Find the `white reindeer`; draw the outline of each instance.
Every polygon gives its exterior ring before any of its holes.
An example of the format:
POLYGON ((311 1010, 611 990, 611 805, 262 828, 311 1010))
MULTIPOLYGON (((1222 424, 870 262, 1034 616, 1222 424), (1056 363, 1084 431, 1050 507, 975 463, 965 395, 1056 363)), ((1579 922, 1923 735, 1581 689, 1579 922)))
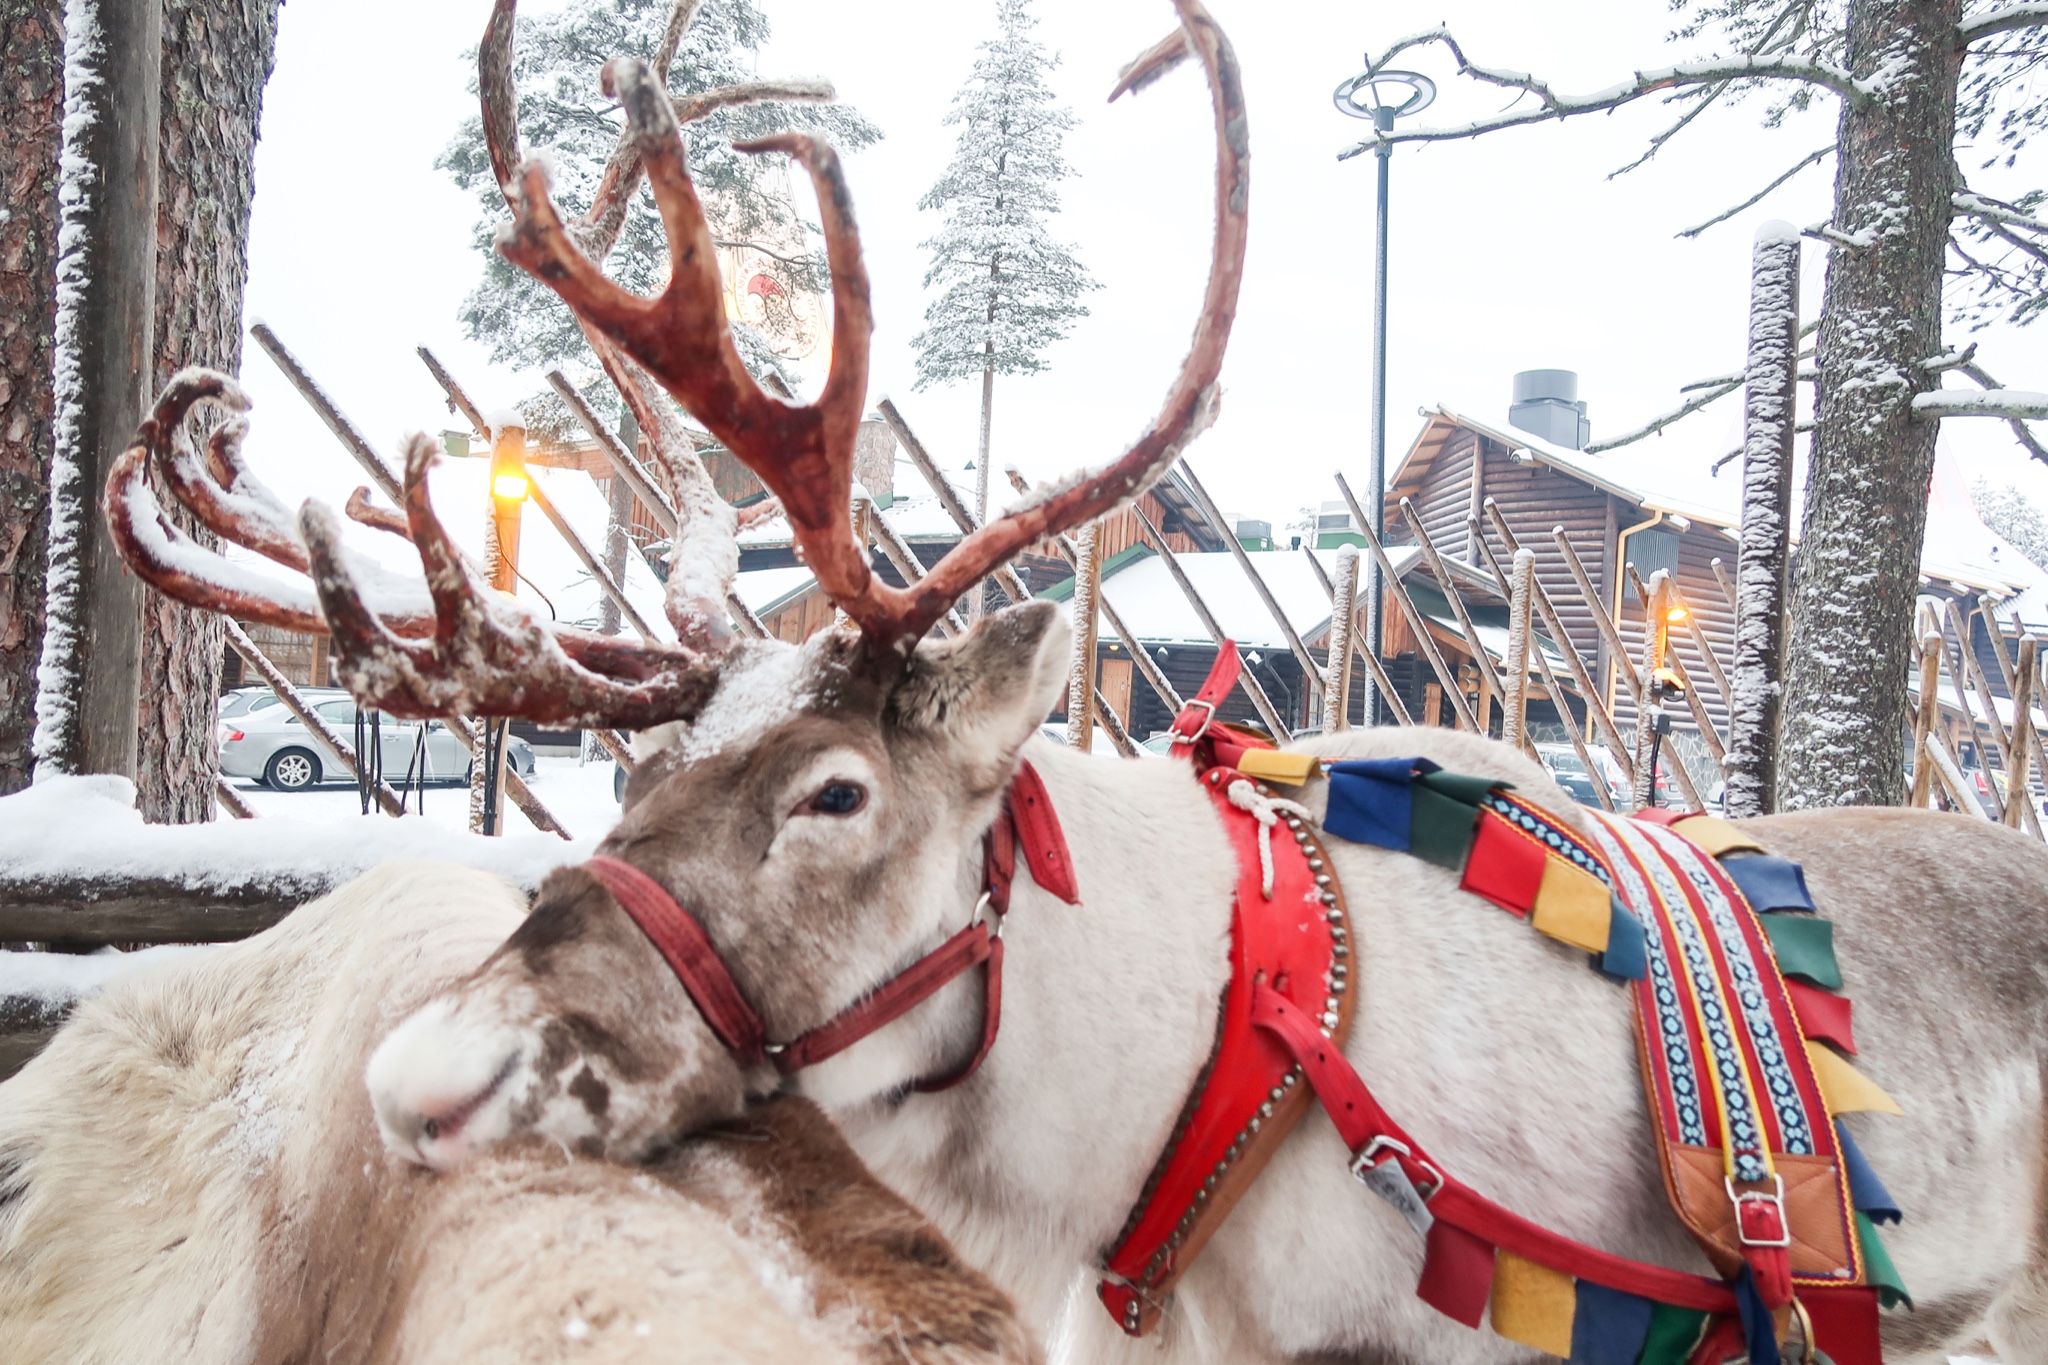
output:
POLYGON ((523 897, 499 878, 447 865, 398 862, 371 873, 244 944, 138 971, 83 1005, 41 1054, 0 1087, 0 1356, 13 1365, 249 1365, 314 1360, 344 1365, 577 1360, 607 1362, 782 1360, 1022 1365, 1035 1357, 1000 1294, 962 1266, 924 1221, 873 1181, 824 1117, 802 1100, 758 1110, 751 1121, 666 1152, 640 1170, 568 1155, 552 1142, 516 1143, 446 1179, 385 1153, 360 1080, 372 1046, 397 1019, 469 974, 523 917, 523 897))
MULTIPOLYGON (((724 325, 712 239, 685 171, 675 111, 637 62, 606 68, 671 234, 672 276, 658 299, 636 299, 602 278, 505 132, 509 46, 485 42, 486 123, 514 215, 499 249, 565 298, 632 398, 640 364, 776 493, 819 583, 855 627, 796 646, 728 640, 714 606, 731 562, 726 520, 699 516, 669 610, 683 644, 666 652, 544 627, 480 589, 450 550, 425 498, 426 442, 408 454, 408 518, 435 600, 366 600, 323 508, 291 520, 248 495, 209 525, 282 563, 311 568, 320 600, 221 574, 164 527, 145 470, 198 509, 228 506, 212 472, 240 487, 228 434, 210 471, 170 438, 196 389, 175 389, 109 484, 108 509, 136 571, 181 599, 333 636, 342 677, 361 698, 402 715, 463 711, 638 728, 652 752, 631 779, 625 818, 603 847, 696 916, 710 944, 676 959, 723 962, 735 1000, 701 1013, 612 888, 585 869, 551 876, 531 917, 482 968, 397 1029, 372 1064, 373 1101, 388 1142, 406 1157, 447 1170, 521 1133, 636 1162, 700 1125, 730 1119, 781 1082, 747 1028, 785 1044, 861 1008, 976 919, 986 836, 1022 758, 1042 773, 1078 871, 1078 906, 1020 879, 1007 918, 1002 1026, 985 1064, 952 1090, 918 1088, 976 1055, 988 1014, 971 973, 795 1080, 839 1118, 874 1169, 928 1213, 1043 1326, 1087 1360, 1510 1362, 1529 1350, 1443 1319, 1414 1298, 1422 1247, 1407 1225, 1346 1172, 1348 1152, 1320 1115, 1299 1127, 1182 1280, 1158 1337, 1130 1343, 1086 1294, 1212 1049, 1236 866, 1210 801, 1181 763, 1085 763, 1031 738, 1061 684, 1067 645, 1048 604, 1011 609, 966 635, 924 641, 955 599, 1023 545, 1108 512, 1157 479, 1210 417, 1243 257, 1247 184, 1242 88, 1226 42, 1196 0, 1175 0, 1182 26, 1132 65, 1127 88, 1192 55, 1209 77, 1217 139, 1216 250, 1192 349, 1155 423, 1114 463, 1035 493, 901 589, 878 581, 848 519, 853 439, 864 402, 870 309, 847 192, 831 152, 800 136, 761 145, 801 160, 818 188, 835 300, 831 372, 815 405, 765 395, 746 375, 724 325)), ((2042 1111, 2048 855, 2010 833, 1922 812, 1848 810, 1755 821, 1761 840, 1798 861, 1838 929, 1868 1070, 1907 1108, 1904 1120, 1855 1120, 1857 1136, 1909 1213, 1889 1245, 1920 1306, 1885 1323, 1893 1365, 1987 1340, 2013 1365, 2048 1363, 2042 1111)), ((1458 891, 1453 874, 1402 854, 1341 845, 1328 853, 1354 916, 1356 1016, 1345 1053, 1396 1115, 1467 1183, 1553 1230, 1625 1256, 1703 1272, 1706 1263, 1667 1208, 1636 1067, 1631 1001, 1567 950, 1458 891)), ((1379 730, 1324 742, 1326 755, 1424 755, 1455 771, 1500 775, 1566 823, 1582 817, 1540 770, 1497 744, 1434 730, 1379 730)), ((691 457, 656 443, 678 487, 703 478, 691 457)))

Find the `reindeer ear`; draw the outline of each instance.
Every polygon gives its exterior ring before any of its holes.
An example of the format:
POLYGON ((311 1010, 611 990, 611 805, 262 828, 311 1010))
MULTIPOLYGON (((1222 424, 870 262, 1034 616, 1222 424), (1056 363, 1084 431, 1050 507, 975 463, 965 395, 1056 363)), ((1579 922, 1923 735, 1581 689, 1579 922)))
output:
POLYGON ((1033 601, 995 613, 964 635, 948 639, 929 639, 919 645, 889 703, 889 719, 900 729, 942 733, 988 754, 1006 773, 1010 759, 1045 718, 1063 687, 1070 649, 1059 608, 1051 602, 1033 601))

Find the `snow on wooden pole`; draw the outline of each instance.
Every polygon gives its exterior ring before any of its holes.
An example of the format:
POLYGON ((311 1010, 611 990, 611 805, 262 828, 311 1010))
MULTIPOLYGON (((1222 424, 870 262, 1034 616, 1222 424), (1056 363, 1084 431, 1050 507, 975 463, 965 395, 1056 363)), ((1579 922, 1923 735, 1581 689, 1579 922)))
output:
POLYGON ((161 38, 160 0, 70 0, 65 15, 65 101, 58 195, 56 302, 52 356, 54 397, 45 637, 39 668, 33 748, 39 777, 96 771, 134 777, 137 751, 142 584, 122 566, 97 504, 108 473, 149 408, 153 375, 161 38))
POLYGON ((1759 227, 1753 249, 1749 342, 1746 367, 1743 497, 1737 579, 1733 678, 1729 680, 1729 752, 1726 764, 1725 806, 1729 816, 1746 817, 1773 813, 1778 807, 1779 743, 1783 712, 1789 603, 1789 533, 1798 382, 1800 238, 1795 226, 1775 219, 1759 227))
POLYGON ((1084 753, 1091 752, 1094 725, 1095 671, 1099 616, 1097 608, 1100 586, 1100 521, 1084 526, 1076 542, 1081 556, 1076 568, 1073 598, 1073 648, 1067 716, 1069 746, 1084 753))
POLYGON ((1535 556, 1532 550, 1524 548, 1515 551, 1509 579, 1509 634, 1503 664, 1507 692, 1504 699, 1503 742, 1518 748, 1525 743, 1526 713, 1529 672, 1530 632, 1535 556))
POLYGON ((257 818, 257 814, 253 808, 249 806, 240 793, 223 778, 217 776, 215 780, 215 796, 222 808, 226 810, 236 819, 244 820, 257 818))
MULTIPOLYGON (((1183 457, 1178 466, 1184 481, 1203 517, 1223 540, 1227 549, 1260 598, 1302 670, 1304 682, 1317 676, 1320 670, 1298 633, 1245 550, 1235 531, 1183 457)), ((1284 731, 1275 738, 1285 739, 1284 731)))
POLYGON ((1928 741, 1934 730, 1937 713, 1941 643, 1940 636, 1923 620, 1919 641, 1919 702, 1914 719, 1914 766, 1909 797, 1909 806, 1925 809, 1929 803, 1935 767, 1928 753, 1928 741))
MULTIPOLYGON (((2013 692, 2016 685, 2012 662, 2006 653, 2005 642, 1995 619, 1987 608, 1983 612, 1994 656, 1998 662, 2009 694, 2013 692)), ((2043 739, 2039 729, 2032 724, 2030 719, 2027 735, 2027 746, 2033 768, 2048 780, 2048 751, 2044 751, 2043 739)), ((2021 639, 2031 638, 2018 614, 2014 611, 2012 619, 2016 632, 2021 639)), ((2031 686, 2036 697, 2045 695, 2038 676, 2031 686)), ((2041 657, 2037 643, 2037 660, 2041 657)))
MULTIPOLYGON (((1353 630, 1350 652, 1355 661, 1363 663, 1378 689, 1378 695, 1388 705, 1401 725, 1411 725, 1415 723, 1399 693, 1393 686, 1380 661, 1367 646, 1364 631, 1353 630)), ((1304 547, 1300 552, 1326 595, 1331 598, 1334 607, 1336 592, 1335 586, 1312 551, 1304 547)))
POLYGON ((1356 631, 1360 562, 1356 547, 1345 546, 1338 553, 1330 632, 1326 653, 1328 662, 1323 672, 1324 700, 1323 726, 1326 734, 1350 729, 1348 701, 1352 676, 1351 669, 1352 642, 1356 631))
POLYGON ((2028 636, 2020 642, 2016 684, 2013 690, 2014 722, 2005 798, 2005 825, 2016 828, 2022 824, 2021 812, 2031 813, 2032 803, 2028 787, 2031 755, 2029 741, 2033 731, 2032 721, 2033 687, 2036 671, 2036 641, 2028 636))
POLYGON ((1453 581, 1453 572, 1437 547, 1410 498, 1404 496, 1399 503, 1403 517, 1451 606, 1464 638, 1471 647, 1474 663, 1484 681, 1497 694, 1503 691, 1490 654, 1479 642, 1477 627, 1453 581))

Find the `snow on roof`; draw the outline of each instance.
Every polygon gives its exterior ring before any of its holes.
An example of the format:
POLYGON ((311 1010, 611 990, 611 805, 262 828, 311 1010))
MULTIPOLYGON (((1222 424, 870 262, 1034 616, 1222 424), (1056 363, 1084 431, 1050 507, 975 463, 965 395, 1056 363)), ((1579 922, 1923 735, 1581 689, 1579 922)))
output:
POLYGON ((193 825, 146 825, 134 807, 135 790, 124 777, 98 775, 52 778, 0 799, 0 874, 23 880, 85 880, 126 876, 167 879, 195 889, 223 890, 261 880, 304 885, 314 895, 392 858, 435 858, 495 872, 531 889, 554 867, 580 861, 596 850, 597 836, 569 842, 543 833, 486 837, 411 818, 372 817, 323 824, 283 816, 193 825))
MULTIPOLYGON (((1143 642, 1212 644, 1208 632, 1158 555, 1148 555, 1130 562, 1106 579, 1102 588, 1109 604, 1143 642)), ((1241 646, 1285 650, 1288 646, 1272 616, 1233 556, 1227 552, 1183 553, 1175 557, 1225 633, 1241 646)), ((1328 628, 1332 604, 1305 557, 1311 553, 1334 578, 1337 550, 1247 552, 1251 560, 1298 634, 1306 639, 1328 628)), ((1397 572, 1405 571, 1421 552, 1414 546, 1389 548, 1397 572)))
MULTIPOLYGON (((601 617, 604 593, 540 508, 529 503, 522 511, 518 566, 526 581, 519 582, 516 596, 542 619, 595 628, 601 617)), ((443 458, 430 470, 428 485, 436 511, 452 540, 481 564, 490 503, 488 492, 490 461, 479 458, 443 458)), ((609 505, 588 472, 530 464, 527 472, 594 555, 602 556, 609 522, 609 505)), ((422 575, 417 554, 402 539, 343 520, 346 543, 393 573, 417 580, 422 575)), ((627 554, 624 592, 644 620, 667 642, 675 638, 663 610, 663 586, 640 553, 627 554)), ((262 563, 266 572, 280 579, 292 579, 290 572, 232 544, 225 550, 232 561, 262 563)), ((347 490, 322 489, 317 495, 338 509, 347 490)))
POLYGON ((773 613, 816 583, 812 572, 805 566, 797 565, 740 572, 734 580, 734 590, 744 604, 758 616, 773 613))
MULTIPOLYGON (((1489 409, 1439 404, 1434 412, 1510 446, 1529 450, 1538 461, 1599 486, 1650 511, 1675 514, 1731 531, 1739 526, 1742 489, 1740 459, 1713 468, 1726 451, 1698 442, 1667 442, 1654 438, 1597 454, 1563 449, 1496 417, 1489 409)), ((1938 446, 1921 568, 1928 578, 2004 593, 2033 592, 2037 617, 2048 614, 2048 584, 2023 555, 1986 526, 1978 516, 1951 453, 1938 446)), ((1795 463, 1793 525, 1796 541, 1805 483, 1805 454, 1803 446, 1795 463)))
MULTIPOLYGON (((898 460, 894 480, 896 488, 917 491, 898 494, 882 515, 905 541, 957 540, 962 533, 936 494, 930 491, 921 474, 906 461, 898 460)), ((755 524, 739 534, 739 543, 743 548, 782 546, 792 542, 788 520, 778 515, 755 524)), ((973 472, 946 470, 945 477, 962 503, 972 508, 974 499, 973 472)), ((1006 488, 992 484, 990 501, 997 514, 1020 497, 1006 488)))

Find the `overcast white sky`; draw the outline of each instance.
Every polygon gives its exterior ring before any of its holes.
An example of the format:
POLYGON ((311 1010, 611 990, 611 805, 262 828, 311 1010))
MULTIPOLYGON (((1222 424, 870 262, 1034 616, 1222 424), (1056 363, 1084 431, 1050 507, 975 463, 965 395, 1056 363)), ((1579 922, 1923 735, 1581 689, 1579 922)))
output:
MULTIPOLYGON (((1757 104, 1707 116, 1640 171, 1609 181, 1663 122, 1648 101, 1630 110, 1433 146, 1403 146, 1394 153, 1389 458, 1396 461, 1419 427, 1418 406, 1439 400, 1504 415, 1512 372, 1545 366, 1578 370, 1597 439, 1673 406, 1680 383, 1741 365, 1751 231, 1765 217, 1809 223, 1825 217, 1832 167, 1809 171, 1739 218, 1691 242, 1672 234, 1740 199, 1833 135, 1833 108, 1766 133, 1757 104)), ((1330 471, 1362 475, 1367 451, 1373 198, 1371 157, 1336 162, 1363 129, 1331 108, 1330 90, 1394 37, 1446 19, 1474 61, 1537 70, 1567 91, 1598 88, 1675 57, 1664 0, 1532 5, 1523 0, 1437 0, 1429 6, 1211 0, 1246 69, 1254 168, 1250 259, 1226 370, 1223 416, 1189 458, 1226 506, 1283 523, 1302 505, 1333 496, 1330 471)), ((539 377, 500 370, 462 336, 455 312, 480 271, 469 237, 474 208, 431 164, 473 104, 464 57, 488 14, 484 0, 294 0, 284 8, 258 157, 248 317, 269 321, 382 449, 408 431, 452 425, 412 347, 431 344, 489 409, 539 390, 539 377)), ((996 461, 1044 478, 1116 455, 1149 418, 1184 352, 1201 290, 1210 231, 1210 139, 1199 73, 1186 67, 1135 100, 1103 103, 1118 67, 1170 27, 1165 3, 1037 0, 1041 39, 1063 55, 1056 83, 1081 120, 1066 149, 1076 169, 1057 228, 1105 287, 1043 375, 997 383, 996 461)), ((973 455, 978 384, 912 393, 909 339, 922 322, 923 242, 937 222, 914 206, 949 157, 953 133, 939 124, 993 18, 985 0, 916 0, 895 6, 842 0, 759 0, 776 27, 761 75, 824 75, 886 135, 848 163, 879 315, 870 400, 892 395, 941 460, 958 466, 973 455)), ((280 493, 343 496, 359 479, 352 465, 252 343, 243 376, 257 403, 250 451, 280 493)), ((1944 438, 1970 475, 2018 483, 2048 506, 2048 469, 2030 465, 1998 422, 1949 422, 1944 438)), ((2048 325, 1979 333, 1980 359, 2010 387, 2048 388, 2048 325)), ((1645 461, 1719 454, 1736 444, 1739 396, 1636 450, 1645 461)), ((1444 91, 1422 122, 1451 122, 1499 108, 1498 94, 1461 87, 1440 58, 1423 58, 1444 91)), ((1819 304, 1824 252, 1807 243, 1806 315, 1819 304)))

